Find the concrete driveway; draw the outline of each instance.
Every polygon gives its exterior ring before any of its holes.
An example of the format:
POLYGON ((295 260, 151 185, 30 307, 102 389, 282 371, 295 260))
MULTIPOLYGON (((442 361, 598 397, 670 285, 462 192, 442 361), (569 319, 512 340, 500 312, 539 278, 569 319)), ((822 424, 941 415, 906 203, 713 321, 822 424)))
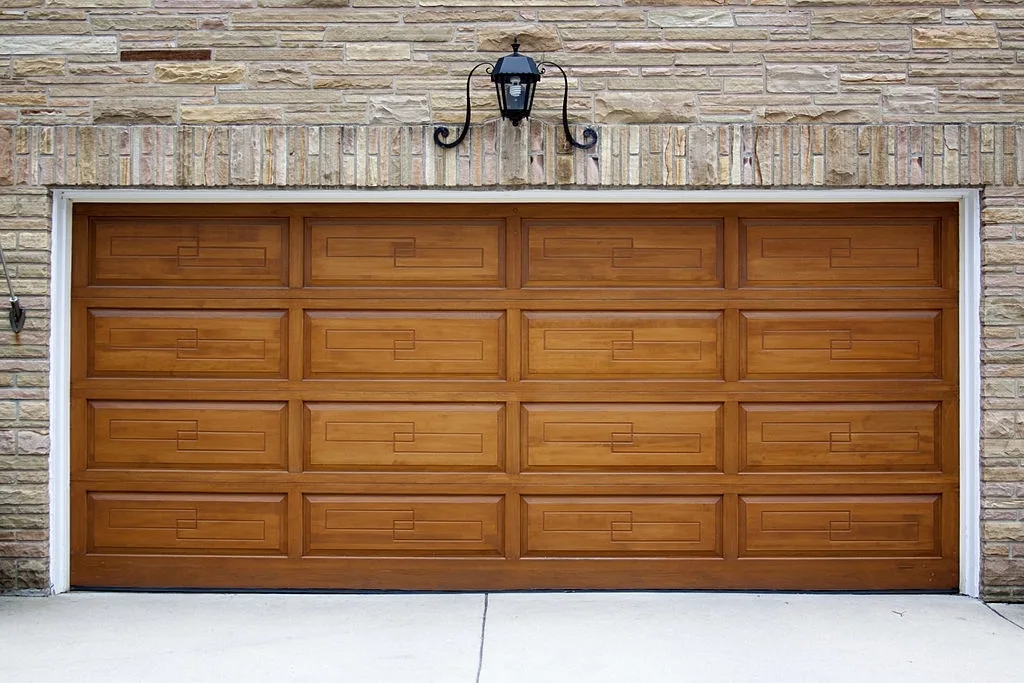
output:
POLYGON ((70 682, 305 681, 351 683, 572 683, 755 681, 900 681, 1024 681, 1024 605, 989 606, 965 597, 926 595, 842 595, 703 593, 571 593, 323 595, 75 593, 48 598, 0 597, 0 669, 3 680, 23 682, 55 681, 70 682))

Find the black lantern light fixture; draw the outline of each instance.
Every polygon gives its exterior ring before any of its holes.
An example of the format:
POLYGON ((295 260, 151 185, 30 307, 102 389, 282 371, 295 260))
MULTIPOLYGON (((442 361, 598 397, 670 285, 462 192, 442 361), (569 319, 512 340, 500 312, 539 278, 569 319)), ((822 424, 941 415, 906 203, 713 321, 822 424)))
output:
POLYGON ((566 72, 557 63, 546 61, 538 63, 530 57, 519 53, 520 45, 517 35, 512 42, 513 52, 498 59, 494 64, 483 62, 475 65, 466 78, 466 112, 465 121, 458 137, 452 142, 445 141, 451 131, 445 126, 436 126, 434 133, 435 143, 444 148, 454 148, 463 141, 469 129, 471 114, 470 84, 474 73, 481 67, 485 67, 496 89, 500 113, 502 117, 510 120, 513 126, 518 126, 523 119, 530 117, 536 86, 545 72, 544 66, 553 66, 561 72, 564 86, 562 116, 563 131, 569 143, 575 148, 586 149, 594 147, 598 140, 597 132, 588 126, 583 132, 583 142, 576 140, 570 130, 567 117, 568 83, 566 72))

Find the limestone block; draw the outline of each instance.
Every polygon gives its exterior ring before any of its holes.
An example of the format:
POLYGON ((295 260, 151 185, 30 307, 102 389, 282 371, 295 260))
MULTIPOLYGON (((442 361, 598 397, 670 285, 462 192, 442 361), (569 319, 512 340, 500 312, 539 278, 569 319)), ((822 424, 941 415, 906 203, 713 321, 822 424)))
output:
POLYGON ((995 25, 958 25, 960 26, 918 27, 913 29, 912 38, 913 47, 919 49, 928 49, 999 48, 999 43, 995 25))
POLYGON ((521 52, 525 53, 546 52, 556 52, 562 50, 562 43, 554 27, 546 25, 534 24, 520 24, 507 26, 482 27, 477 30, 477 50, 483 52, 511 52, 511 45, 516 35, 521 45, 521 52))
POLYGON ((175 107, 173 101, 150 99, 128 98, 111 98, 98 100, 93 106, 93 123, 100 124, 131 123, 140 124, 160 124, 173 123, 175 118, 175 107))
POLYGON ((59 54, 115 54, 117 50, 117 38, 113 36, 48 35, 6 36, 0 34, 0 54, 38 54, 42 55, 59 54))
POLYGON ((735 25, 732 10, 725 8, 687 8, 683 9, 659 10, 652 9, 649 13, 649 22, 651 26, 663 28, 710 27, 731 27, 735 25))
POLYGON ((249 66, 250 80, 258 85, 289 86, 304 88, 309 86, 309 76, 303 66, 299 65, 275 64, 249 66))
POLYGON ((767 91, 775 93, 834 93, 839 91, 838 78, 839 68, 834 65, 802 64, 777 64, 767 66, 767 91))
POLYGON ((1009 242, 1005 243, 988 243, 983 246, 983 265, 1024 265, 1024 242, 1009 242))
POLYGON ((245 64, 199 63, 173 63, 171 64, 157 64, 154 68, 154 75, 157 82, 180 83, 241 83, 245 76, 245 64))
POLYGON ((346 46, 346 55, 349 60, 372 61, 403 61, 411 59, 411 50, 409 44, 350 44, 346 46))
POLYGON ((37 58, 26 58, 14 59, 12 65, 15 76, 30 76, 63 75, 65 66, 65 59, 57 57, 41 57, 37 58))
POLYGON ((757 109, 757 119, 769 123, 871 123, 877 121, 870 109, 838 106, 828 107, 812 105, 792 105, 788 106, 765 106, 757 109))
POLYGON ((323 38, 327 42, 445 42, 451 41, 453 34, 453 27, 444 25, 434 26, 430 25, 414 26, 368 25, 350 25, 327 27, 323 38))
POLYGON ((369 107, 369 121, 371 125, 414 124, 426 124, 430 119, 427 96, 405 96, 393 95, 391 96, 375 96, 370 98, 369 107))
POLYGON ((595 119, 599 122, 608 123, 675 123, 692 122, 696 120, 696 103, 695 96, 691 94, 654 92, 632 93, 610 93, 599 95, 596 99, 595 119))
POLYGON ((278 107, 266 107, 239 105, 181 105, 181 123, 220 123, 224 124, 239 123, 251 123, 280 122, 282 117, 282 110, 278 107))

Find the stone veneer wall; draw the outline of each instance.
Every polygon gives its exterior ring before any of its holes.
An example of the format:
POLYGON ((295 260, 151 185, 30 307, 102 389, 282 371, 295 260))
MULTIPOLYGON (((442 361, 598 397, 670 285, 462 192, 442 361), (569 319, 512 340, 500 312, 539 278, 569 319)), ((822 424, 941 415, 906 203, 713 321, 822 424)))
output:
MULTIPOLYGON (((15 339, 0 322, 0 589, 45 589, 48 584, 48 426, 49 190, 58 187, 434 188, 619 187, 723 188, 738 187, 980 187, 984 193, 983 234, 983 589, 986 597, 1024 600, 1024 147, 1024 6, 1019 0, 940 0, 930 3, 869 0, 0 0, 0 241, 8 251, 17 289, 31 312, 26 330, 15 339), (533 123, 518 130, 492 121, 476 127, 463 148, 445 153, 432 146, 429 122, 462 122, 466 74, 473 65, 502 55, 516 33, 531 56, 557 61, 568 69, 570 119, 598 126, 602 142, 588 153, 567 149, 557 126, 563 88, 557 76, 540 82, 533 123)), ((474 122, 494 118, 493 96, 483 76, 473 87, 474 122)))

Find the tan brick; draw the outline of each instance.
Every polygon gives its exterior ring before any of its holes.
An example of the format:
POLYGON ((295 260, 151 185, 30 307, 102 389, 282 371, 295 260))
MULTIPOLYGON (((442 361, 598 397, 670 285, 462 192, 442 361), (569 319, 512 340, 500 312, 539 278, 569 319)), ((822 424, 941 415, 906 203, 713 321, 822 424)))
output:
POLYGON ((172 64, 157 64, 154 69, 154 76, 157 81, 167 83, 239 83, 245 78, 246 68, 244 64, 200 63, 174 63, 172 64))
POLYGON ((411 50, 408 44, 371 44, 367 45, 361 44, 350 44, 345 49, 347 58, 353 60, 376 61, 402 61, 411 59, 411 50))
POLYGON ((958 49, 971 48, 999 48, 999 43, 995 26, 954 26, 932 27, 917 27, 913 29, 912 38, 913 47, 919 49, 935 48, 939 49, 948 48, 958 49))

